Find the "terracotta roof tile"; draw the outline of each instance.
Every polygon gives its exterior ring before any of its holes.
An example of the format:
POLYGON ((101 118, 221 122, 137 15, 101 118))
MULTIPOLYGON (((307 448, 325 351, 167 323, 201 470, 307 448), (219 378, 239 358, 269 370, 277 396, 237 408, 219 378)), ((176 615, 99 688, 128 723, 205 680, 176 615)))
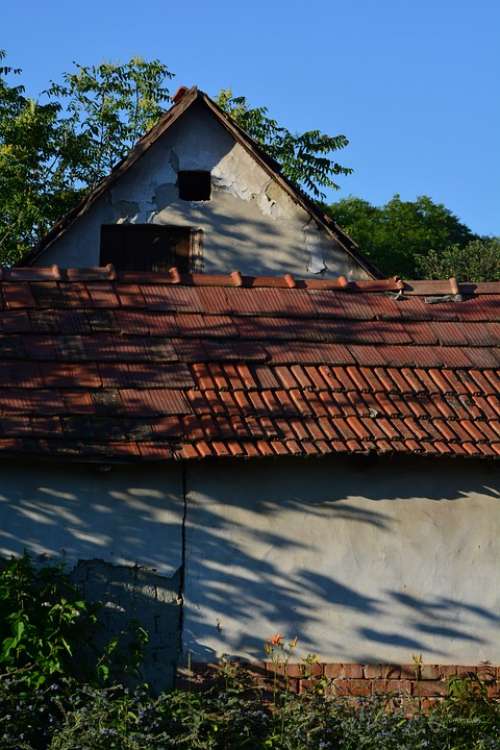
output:
POLYGON ((136 284, 129 284, 117 283, 115 286, 115 291, 121 306, 124 308, 137 308, 141 309, 146 307, 146 303, 140 286, 136 284))
POLYGON ((245 387, 240 377, 240 373, 235 365, 225 363, 223 366, 223 371, 225 375, 227 381, 231 390, 241 389, 245 387))
MULTIPOLYGON (((476 367, 492 369, 498 369, 500 366, 500 347, 493 348, 493 347, 485 348, 487 347, 468 347, 462 353, 467 356, 469 363, 468 367, 472 366, 476 367)), ((461 364, 454 366, 467 367, 461 364)))
POLYGON ((31 308, 36 306, 36 302, 29 284, 23 283, 4 283, 2 286, 2 294, 3 300, 7 309, 10 310, 18 308, 31 308))
POLYGON ((491 457, 500 454, 500 381, 497 374, 500 330, 500 285, 459 285, 463 301, 428 303, 424 295, 450 295, 450 283, 408 283, 400 295, 396 281, 357 283, 323 280, 302 281, 289 278, 155 274, 116 274, 112 268, 64 270, 55 268, 6 270, 0 283, 0 297, 5 307, 0 312, 0 451, 87 460, 168 460, 178 458, 285 456, 352 452, 405 453, 491 457))
POLYGON ((8 310, 0 312, 0 332, 5 333, 26 333, 31 331, 31 322, 28 310, 8 310))
POLYGON ((145 284, 141 286, 141 291, 144 298, 146 307, 150 310, 161 310, 170 311, 178 313, 199 313, 203 311, 197 289, 190 287, 184 287, 161 285, 145 284))
POLYGON ((129 389, 120 390, 120 396, 126 413, 132 416, 150 416, 158 414, 189 414, 191 410, 188 400, 182 391, 178 390, 164 389, 145 390, 129 389))

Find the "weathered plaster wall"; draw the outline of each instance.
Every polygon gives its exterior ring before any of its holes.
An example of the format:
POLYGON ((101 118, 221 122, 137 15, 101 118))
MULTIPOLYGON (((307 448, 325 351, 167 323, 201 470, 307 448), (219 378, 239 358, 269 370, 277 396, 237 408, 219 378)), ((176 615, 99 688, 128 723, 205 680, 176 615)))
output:
POLYGON ((94 205, 92 209, 42 255, 37 265, 58 264, 62 267, 98 266, 99 258, 100 228, 102 224, 128 222, 184 225, 202 229, 204 234, 203 270, 207 272, 226 272, 236 269, 248 274, 281 274, 288 272, 300 276, 322 273, 327 276, 345 275, 354 278, 367 278, 366 274, 287 194, 250 156, 201 105, 195 105, 147 152, 125 176, 94 205), (212 200, 205 202, 188 202, 180 200, 176 183, 178 170, 210 170, 212 174, 212 200))
POLYGON ((180 630, 182 563, 182 526, 184 511, 180 470, 178 466, 158 470, 121 468, 104 473, 93 467, 3 465, 0 483, 0 555, 6 557, 28 551, 37 558, 65 560, 74 580, 88 599, 106 602, 102 614, 107 638, 119 633, 132 618, 136 620, 148 631, 150 640, 146 650, 143 677, 159 688, 172 682, 180 645, 180 630))
POLYGON ((261 658, 263 640, 276 632, 299 637, 303 652, 313 652, 326 662, 410 663, 413 654, 422 654, 427 663, 477 664, 484 659, 500 664, 500 583, 498 572, 500 553, 500 489, 497 470, 477 463, 415 460, 374 462, 326 459, 226 465, 223 469, 201 464, 189 473, 184 645, 194 660, 209 660, 222 653, 261 658))
POLYGON ((151 634, 145 676, 156 686, 168 684, 179 652, 182 607, 184 657, 190 650, 193 661, 209 661, 223 653, 261 658, 263 641, 277 630, 291 637, 298 635, 303 652, 314 652, 325 662, 409 663, 413 654, 422 654, 426 663, 478 664, 485 659, 500 664, 500 490, 496 468, 483 463, 415 460, 360 460, 330 459, 188 464, 186 468, 186 506, 183 501, 181 466, 116 468, 104 474, 91 467, 3 464, 0 485, 0 555, 20 554, 24 547, 36 555, 65 556, 86 596, 107 601, 105 612, 108 633, 121 629, 128 617, 136 617, 151 634), (182 562, 186 561, 183 590, 182 562))

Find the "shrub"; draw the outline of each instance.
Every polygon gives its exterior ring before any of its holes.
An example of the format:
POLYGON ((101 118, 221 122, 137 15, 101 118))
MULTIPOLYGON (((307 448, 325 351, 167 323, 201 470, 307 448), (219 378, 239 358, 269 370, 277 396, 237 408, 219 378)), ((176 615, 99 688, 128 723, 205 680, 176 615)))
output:
POLYGON ((102 683, 134 672, 141 661, 147 634, 132 621, 122 633, 106 642, 100 650, 95 647, 95 638, 101 627, 98 615, 101 605, 84 601, 61 565, 35 566, 29 555, 4 563, 0 571, 0 669, 8 674, 13 672, 34 689, 63 676, 93 683, 102 683))
POLYGON ((269 702, 262 690, 256 689, 243 670, 224 667, 221 673, 206 690, 197 692, 176 690, 153 697, 144 687, 132 693, 120 685, 102 688, 66 683, 19 696, 0 687, 0 747, 4 750, 201 750, 425 750, 497 750, 500 745, 500 712, 497 705, 479 700, 470 680, 462 680, 461 690, 468 696, 457 701, 453 695, 428 714, 420 712, 407 716, 402 707, 392 705, 389 712, 387 698, 367 699, 354 705, 347 700, 329 698, 322 685, 298 695, 282 690, 277 691, 275 702, 269 702))
MULTIPOLYGON (((266 645, 266 653, 275 665, 277 676, 270 685, 258 686, 252 674, 241 665, 223 661, 201 690, 173 690, 154 697, 145 685, 133 691, 118 682, 102 685, 101 664, 112 665, 114 656, 120 649, 114 640, 104 653, 97 653, 89 670, 81 669, 78 640, 99 623, 94 606, 83 602, 63 571, 57 565, 38 570, 27 557, 8 564, 0 574, 1 637, 0 688, 0 750, 208 750, 425 750, 497 750, 500 746, 500 705, 488 700, 484 684, 478 679, 451 679, 448 697, 426 714, 417 710, 408 716, 402 704, 389 697, 376 697, 353 703, 347 698, 332 698, 328 680, 311 681, 312 688, 298 695, 289 691, 284 669, 297 644, 296 639, 288 643, 277 633, 266 645)), ((122 676, 135 668, 140 649, 131 649, 122 676)), ((304 662, 305 673, 315 660, 310 656, 304 662)))
POLYGON ((15 670, 23 673, 30 686, 41 687, 49 678, 63 675, 88 676, 82 673, 83 660, 76 657, 78 648, 95 630, 97 621, 96 608, 83 601, 60 566, 35 567, 30 557, 25 555, 6 564, 0 574, 0 665, 5 671, 15 670))

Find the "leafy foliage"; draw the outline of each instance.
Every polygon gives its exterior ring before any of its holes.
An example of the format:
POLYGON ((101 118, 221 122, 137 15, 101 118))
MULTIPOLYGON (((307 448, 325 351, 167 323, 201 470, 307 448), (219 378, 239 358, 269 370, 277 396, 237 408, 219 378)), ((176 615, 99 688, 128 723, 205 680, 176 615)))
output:
MULTIPOLYGON (((2 658, 0 662, 0 750, 212 750, 421 750, 495 750, 500 744, 500 704, 488 701, 486 687, 479 679, 451 679, 448 697, 427 714, 416 710, 409 715, 399 698, 376 697, 355 703, 334 696, 328 679, 311 681, 311 687, 298 695, 290 691, 285 668, 298 643, 295 639, 287 644, 279 633, 266 644, 265 652, 276 668, 274 684, 258 686, 253 675, 243 665, 223 660, 202 688, 192 679, 191 689, 167 691, 155 697, 144 684, 133 692, 118 681, 99 684, 95 663, 90 671, 94 676, 92 682, 86 682, 88 670, 75 662, 85 657, 77 647, 77 640, 90 637, 94 624, 92 606, 77 597, 77 593, 59 567, 35 568, 27 557, 7 564, 0 577, 0 614, 2 658)), ((136 653, 132 653, 120 676, 127 675, 136 665, 136 653)), ((313 656, 304 659, 304 675, 312 674, 313 656)), ((97 663, 105 656, 96 655, 97 663)))
POLYGON ((422 196, 413 201, 403 201, 397 193, 388 203, 380 207, 374 206, 363 199, 352 197, 343 200, 326 207, 332 217, 359 245, 361 249, 385 275, 399 275, 405 278, 417 278, 426 273, 423 265, 418 264, 416 259, 433 251, 439 259, 451 244, 461 249, 475 238, 470 229, 465 225, 448 209, 444 205, 434 203, 428 196, 422 196))
POLYGON ((352 169, 342 166, 331 158, 332 153, 347 146, 350 141, 343 135, 330 136, 315 130, 294 134, 268 115, 268 109, 264 107, 251 107, 244 96, 235 97, 230 89, 222 89, 216 99, 220 107, 234 119, 240 127, 262 146, 265 150, 279 165, 284 175, 298 185, 302 186, 315 198, 325 198, 324 188, 339 188, 334 178, 338 175, 347 175, 352 173, 352 169))
POLYGON ((29 688, 38 689, 61 677, 79 678, 99 684, 108 682, 118 673, 122 679, 125 675, 137 673, 142 657, 147 635, 133 620, 125 630, 107 641, 99 651, 94 644, 101 627, 99 617, 100 605, 85 602, 60 565, 35 566, 28 554, 5 564, 0 571, 0 670, 7 675, 17 675, 29 688))
POLYGON ((52 100, 56 100, 64 109, 60 124, 71 133, 79 133, 84 145, 80 165, 81 171, 80 178, 86 187, 91 187, 109 173, 114 165, 125 156, 139 138, 155 124, 162 112, 162 105, 170 99, 168 89, 164 84, 164 79, 174 77, 158 59, 148 62, 136 56, 124 64, 104 63, 92 66, 76 65, 76 72, 63 74, 63 84, 52 83, 47 93, 52 100))
POLYGON ((474 240, 463 246, 455 244, 445 248, 440 254, 433 249, 426 255, 416 257, 416 263, 421 275, 431 279, 441 279, 456 276, 458 280, 474 282, 489 281, 500 281, 500 240, 487 238, 474 240))
MULTIPOLYGON (((75 202, 80 191, 77 185, 77 170, 79 146, 79 137, 59 126, 58 119, 60 107, 55 103, 41 104, 25 97, 23 85, 10 85, 7 78, 20 75, 20 70, 1 65, 0 70, 0 254, 4 263, 14 262, 32 244, 33 240, 75 202)), ((0 60, 5 55, 0 50, 0 60)))
POLYGON ((49 566, 36 570, 29 557, 25 556, 11 562, 0 572, 0 665, 5 671, 22 671, 29 685, 33 687, 39 687, 52 677, 76 673, 75 647, 94 631, 97 620, 95 610, 84 602, 63 572, 61 568, 49 566))
POLYGON ((62 680, 30 694, 15 678, 0 679, 0 747, 4 750, 165 750, 177 748, 188 750, 362 750, 497 750, 500 740, 500 707, 483 697, 484 687, 477 688, 478 680, 456 679, 450 689, 450 696, 426 714, 417 710, 409 715, 396 699, 370 698, 354 703, 328 695, 328 684, 323 682, 297 696, 281 687, 272 702, 263 690, 256 688, 243 668, 225 664, 205 689, 192 691, 173 690, 154 697, 144 687, 131 692, 120 684, 105 688, 86 685, 70 680, 62 680))
MULTIPOLYGON (((173 75, 157 60, 147 62, 137 57, 124 64, 76 65, 76 71, 64 75, 62 84, 52 83, 44 96, 44 103, 25 97, 23 85, 14 83, 22 71, 5 65, 0 66, 0 257, 3 264, 15 263, 58 218, 73 207, 81 196, 109 171, 116 161, 124 156, 137 138, 155 122, 169 93, 163 82, 173 75)), ((0 50, 0 61, 6 54, 0 50)))

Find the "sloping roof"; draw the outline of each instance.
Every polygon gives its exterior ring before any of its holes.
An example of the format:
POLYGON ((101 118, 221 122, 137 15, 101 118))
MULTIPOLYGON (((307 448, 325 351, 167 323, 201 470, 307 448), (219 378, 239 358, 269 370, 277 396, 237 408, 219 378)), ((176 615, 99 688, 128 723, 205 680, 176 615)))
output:
POLYGON ((156 125, 141 138, 125 158, 115 166, 109 175, 105 178, 69 212, 57 222, 34 249, 34 250, 22 259, 22 263, 29 265, 38 261, 46 250, 58 239, 82 216, 86 214, 97 200, 140 159, 195 102, 200 102, 206 106, 220 123, 253 157, 268 174, 272 178, 281 185, 294 201, 303 207, 309 214, 367 273, 375 278, 380 278, 380 272, 361 252, 355 242, 326 214, 295 185, 281 173, 279 164, 269 156, 266 151, 243 130, 204 92, 194 87, 188 89, 182 88, 174 98, 174 105, 163 114, 156 125))
POLYGON ((345 279, 295 281, 291 276, 266 278, 196 275, 181 278, 174 268, 169 274, 115 273, 114 268, 61 270, 55 267, 4 270, 0 280, 0 456, 26 455, 83 460, 158 460, 234 456, 318 455, 342 453, 411 454, 492 457, 500 455, 499 363, 500 323, 500 283, 457 286, 455 281, 404 283, 396 279, 348 283, 345 279))

